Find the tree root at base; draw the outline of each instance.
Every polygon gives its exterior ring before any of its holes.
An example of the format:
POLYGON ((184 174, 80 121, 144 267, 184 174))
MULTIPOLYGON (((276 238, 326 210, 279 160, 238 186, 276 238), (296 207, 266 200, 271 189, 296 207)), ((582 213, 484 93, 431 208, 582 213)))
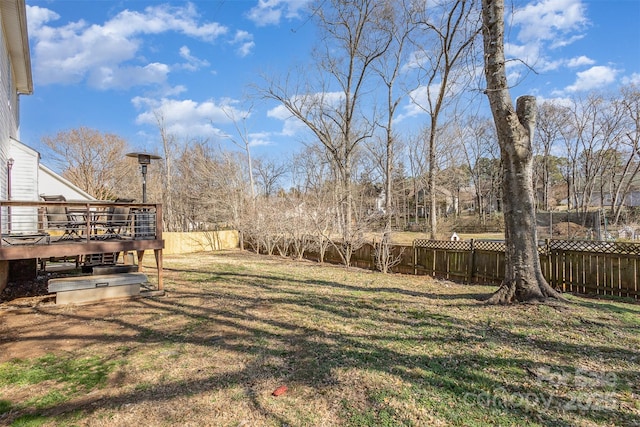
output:
POLYGON ((545 302, 549 300, 568 302, 559 292, 554 289, 545 281, 532 283, 522 279, 513 279, 511 280, 505 280, 497 291, 490 296, 485 302, 486 304, 501 305, 511 304, 519 302, 545 302))

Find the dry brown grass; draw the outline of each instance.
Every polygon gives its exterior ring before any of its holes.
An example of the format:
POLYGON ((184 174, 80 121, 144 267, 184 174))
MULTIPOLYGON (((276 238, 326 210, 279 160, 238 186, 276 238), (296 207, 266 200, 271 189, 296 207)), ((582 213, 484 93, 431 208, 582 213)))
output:
POLYGON ((382 426, 415 425, 640 425, 640 305, 572 297, 569 305, 484 306, 477 299, 492 288, 462 285, 420 277, 383 274, 236 252, 170 256, 165 259, 167 296, 76 307, 43 306, 0 314, 0 414, 0 425, 148 426, 319 426, 352 425, 382 426), (42 381, 17 381, 12 374, 33 372, 52 353, 56 360, 74 362, 76 371, 95 372, 96 365, 85 361, 99 361, 105 372, 93 386, 58 375, 42 381), (282 384, 289 390, 276 398, 271 393, 282 384))

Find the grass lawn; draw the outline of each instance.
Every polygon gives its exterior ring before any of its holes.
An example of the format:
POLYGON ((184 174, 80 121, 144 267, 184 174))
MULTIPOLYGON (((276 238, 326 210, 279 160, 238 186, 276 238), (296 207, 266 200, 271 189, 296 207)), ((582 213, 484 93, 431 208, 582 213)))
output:
POLYGON ((494 290, 488 287, 468 286, 422 277, 391 275, 237 252, 165 256, 165 296, 76 307, 47 305, 0 314, 0 425, 25 426, 403 426, 525 426, 640 425, 640 305, 617 301, 587 299, 569 296, 569 305, 484 306, 477 298, 494 290), (283 385, 288 390, 276 397, 272 392, 283 385))

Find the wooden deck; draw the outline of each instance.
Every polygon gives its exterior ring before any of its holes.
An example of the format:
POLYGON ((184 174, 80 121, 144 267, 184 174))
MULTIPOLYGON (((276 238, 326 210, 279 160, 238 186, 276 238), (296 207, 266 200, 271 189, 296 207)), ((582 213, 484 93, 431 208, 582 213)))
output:
POLYGON ((0 228, 2 235, 0 242, 0 264, 7 265, 10 260, 43 259, 136 251, 138 260, 138 265, 141 271, 145 251, 153 249, 156 261, 158 290, 163 290, 162 269, 162 251, 164 244, 162 237, 162 208, 160 204, 119 203, 102 201, 94 202, 45 202, 11 201, 1 200, 0 205, 0 228))

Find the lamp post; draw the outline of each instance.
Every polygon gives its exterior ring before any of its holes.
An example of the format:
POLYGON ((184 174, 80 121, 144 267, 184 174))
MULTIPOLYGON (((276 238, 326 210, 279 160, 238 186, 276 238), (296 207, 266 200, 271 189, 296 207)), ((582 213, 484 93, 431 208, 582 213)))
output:
POLYGON ((141 165, 142 179, 143 177, 142 191, 143 203, 147 203, 146 192, 146 181, 147 167, 151 162, 153 160, 161 159, 161 157, 157 155, 146 153, 142 153, 133 152, 125 155, 129 157, 137 158, 138 163, 141 165))
MULTIPOLYGON (((11 202, 12 194, 12 168, 14 164, 14 159, 10 157, 7 161, 7 200, 11 202)), ((11 223, 11 206, 7 206, 8 222, 8 232, 11 233, 12 224, 11 223)))

